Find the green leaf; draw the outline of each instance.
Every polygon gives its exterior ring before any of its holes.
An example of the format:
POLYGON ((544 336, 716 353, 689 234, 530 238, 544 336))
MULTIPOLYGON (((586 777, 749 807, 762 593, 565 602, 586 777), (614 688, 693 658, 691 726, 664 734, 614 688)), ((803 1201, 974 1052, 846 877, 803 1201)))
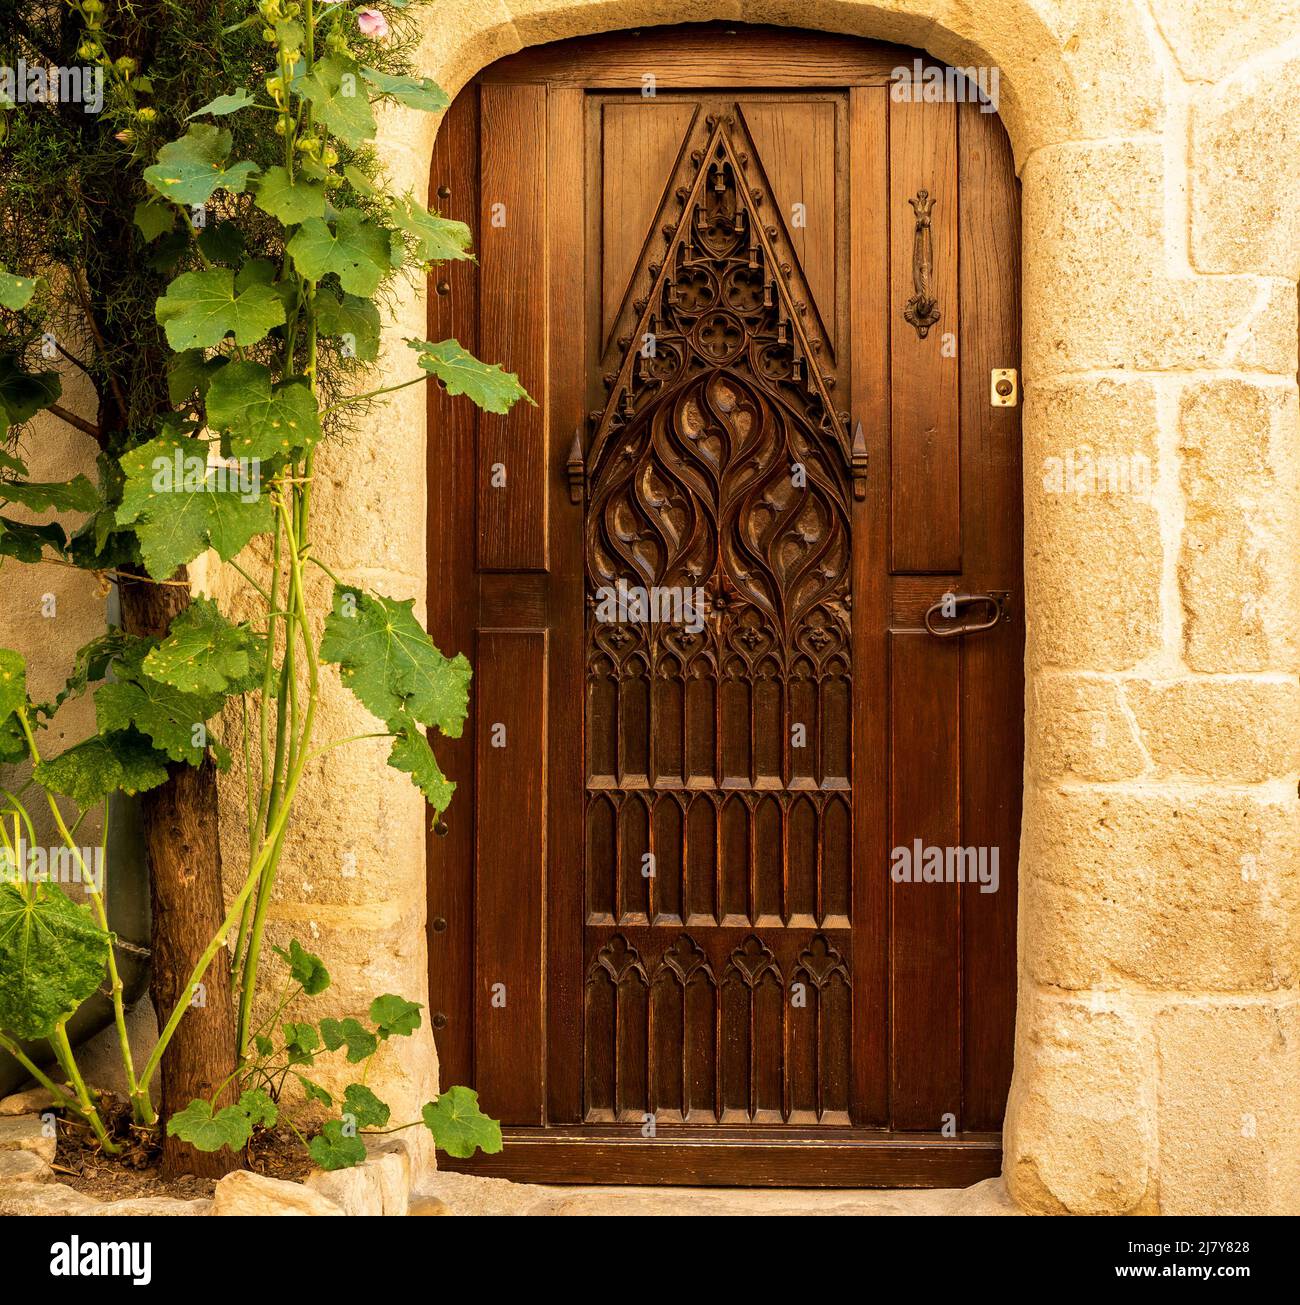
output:
POLYGON ((169 400, 175 407, 186 406, 197 389, 201 397, 205 396, 213 376, 226 365, 226 359, 219 356, 209 359, 202 349, 190 349, 170 355, 167 364, 167 379, 169 400))
POLYGON ((277 457, 289 458, 317 442, 322 436, 317 401, 306 381, 295 379, 274 385, 268 368, 257 362, 233 361, 219 371, 211 381, 206 400, 207 421, 211 428, 229 433, 228 452, 234 456, 267 460, 277 457))
POLYGON ((289 1064, 311 1064, 314 1060, 314 1054, 321 1046, 321 1039, 315 1026, 305 1022, 286 1022, 282 1027, 286 1050, 289 1052, 289 1064))
POLYGON ((220 95, 187 116, 186 122, 205 113, 217 116, 226 115, 253 104, 256 98, 246 89, 241 87, 232 93, 220 95))
POLYGON ((261 682, 265 651, 264 641, 245 624, 233 624, 223 616, 213 601, 204 597, 197 597, 173 619, 166 637, 148 653, 143 662, 144 672, 153 679, 188 693, 223 694, 248 691, 261 682))
POLYGON ((257 185, 255 201, 257 206, 286 226, 294 226, 312 217, 323 218, 325 210, 325 188, 323 183, 291 178, 285 167, 277 166, 268 169, 257 185))
POLYGON ((502 1150, 502 1137, 499 1123, 480 1112, 477 1092, 456 1085, 443 1092, 435 1102, 426 1103, 422 1111, 422 1120, 433 1136, 436 1145, 455 1158, 469 1158, 479 1148, 486 1154, 494 1154, 502 1150))
POLYGON ((446 93, 431 79, 387 74, 366 66, 362 71, 364 77, 383 94, 392 96, 400 103, 408 107, 431 112, 440 112, 448 107, 450 100, 446 93))
POLYGON ((405 198, 396 202, 388 215, 388 220, 413 238, 415 257, 423 263, 473 259, 468 251, 472 237, 470 229, 465 223, 431 213, 413 199, 405 198))
POLYGON ((57 553, 63 550, 66 542, 63 530, 57 523, 34 525, 18 522, 9 518, 0 518, 0 556, 10 556, 27 563, 36 563, 42 560, 47 546, 57 553))
POLYGON ((270 1037, 259 1034, 254 1036, 254 1044, 259 1056, 264 1059, 269 1059, 274 1053, 274 1044, 270 1037))
POLYGON ((38 277, 22 277, 0 269, 0 306, 13 311, 17 311, 25 308, 33 296, 37 287, 38 277))
POLYGON ((291 976, 295 982, 299 983, 307 995, 317 995, 330 987, 330 976, 320 958, 302 948, 297 940, 291 940, 289 952, 277 946, 272 950, 289 964, 291 976))
POLYGON ((464 395, 487 412, 505 414, 520 397, 535 405, 520 383, 517 374, 505 371, 499 364, 483 364, 452 338, 437 343, 411 339, 407 344, 419 353, 419 365, 438 379, 452 396, 464 395))
POLYGON ((348 1063, 359 1063, 374 1053, 378 1046, 378 1039, 355 1019, 350 1017, 343 1020, 325 1019, 321 1021, 320 1033, 327 1050, 333 1051, 347 1045, 346 1059, 348 1063))
POLYGON ((357 65, 349 59, 338 55, 331 55, 316 62, 311 74, 294 82, 292 88, 311 102, 316 120, 324 125, 328 131, 354 149, 375 137, 376 123, 357 65))
POLYGON ((367 1154, 364 1144, 354 1136, 345 1136, 341 1122, 329 1120, 323 1127, 321 1134, 311 1140, 308 1149, 313 1162, 322 1170, 331 1171, 354 1167, 364 1161, 367 1154))
POLYGON ((0 499, 19 503, 36 512, 52 509, 59 512, 70 511, 85 513, 95 511, 100 505, 99 492, 84 475, 79 475, 69 481, 52 483, 20 481, 0 481, 0 499))
POLYGON ((0 649, 0 719, 8 716, 26 703, 26 662, 22 654, 12 649, 0 649))
POLYGON ((0 419, 0 436, 7 425, 16 425, 29 420, 38 412, 57 400, 61 394, 61 382, 57 372, 28 373, 23 370, 14 355, 0 353, 0 419))
POLYGON ((392 746, 387 761, 392 768, 410 774, 413 782, 420 790, 436 815, 440 815, 450 804, 456 785, 445 777, 423 729, 413 722, 406 721, 392 746))
POLYGON ((157 300, 155 317, 164 328, 168 342, 175 351, 219 345, 231 332, 239 346, 251 345, 264 338, 273 327, 285 323, 285 312, 282 300, 270 286, 254 283, 240 292, 236 288, 234 270, 219 268, 184 273, 170 283, 165 295, 157 300))
POLYGON ((236 1105, 225 1106, 214 1115, 211 1102, 195 1098, 181 1111, 174 1113, 167 1122, 167 1135, 179 1138, 203 1152, 215 1152, 225 1147, 237 1152, 247 1146, 252 1134, 252 1124, 247 1113, 236 1105))
POLYGON ((29 886, 27 897, 14 882, 0 883, 0 1028, 21 1039, 45 1038, 95 992, 104 979, 112 936, 97 927, 87 908, 73 903, 57 886, 49 883, 29 886))
POLYGON ((209 262, 232 264, 239 262, 245 251, 244 238, 238 226, 233 221, 219 221, 203 227, 197 238, 197 243, 202 254, 209 262))
POLYGON ((365 197, 376 197, 381 193, 363 169, 354 164, 349 164, 344 167, 344 176, 358 194, 365 197))
POLYGON ((267 1093, 261 1089, 246 1089, 241 1094, 237 1106, 247 1117, 254 1127, 260 1126, 268 1128, 274 1127, 278 1119, 278 1108, 267 1093))
POLYGON ((462 654, 449 660, 437 649, 412 613, 414 600, 398 601, 378 595, 370 595, 352 586, 339 585, 335 587, 333 609, 326 621, 320 652, 322 660, 339 664, 342 680, 372 713, 386 722, 396 721, 404 711, 423 725, 436 726, 449 737, 459 737, 467 710, 470 667, 462 654))
POLYGON ((146 259, 147 266, 152 270, 169 275, 173 273, 182 258, 190 250, 190 237, 187 228, 166 233, 157 243, 153 251, 146 259))
POLYGON ((353 1116, 356 1128, 381 1128, 388 1123, 391 1115, 390 1108, 367 1087, 360 1084, 351 1084, 346 1088, 341 1109, 343 1113, 353 1116))
POLYGON ((371 300, 348 294, 338 298, 327 287, 317 291, 315 302, 318 332, 322 337, 340 338, 343 342, 345 356, 352 356, 365 363, 377 360, 380 334, 380 317, 378 308, 371 300))
POLYGON ((201 440, 165 434, 127 453, 120 460, 126 478, 116 520, 121 527, 135 523, 146 568, 158 580, 167 578, 210 546, 227 562, 255 535, 271 529, 274 520, 270 497, 250 482, 258 464, 249 469, 248 493, 239 485, 222 487, 218 469, 207 467, 207 445, 201 440), (179 475, 176 458, 181 458, 179 475))
POLYGON ((133 213, 133 223, 141 232, 147 243, 154 241, 159 236, 174 229, 177 212, 174 207, 156 198, 152 197, 136 204, 133 213))
POLYGON ((309 1101, 314 1100, 328 1108, 333 1108, 333 1099, 329 1092, 303 1075, 294 1073, 299 1081, 309 1101))
POLYGON ((189 207, 204 205, 218 189, 238 194, 245 189, 251 175, 259 171, 258 164, 245 160, 227 168, 226 163, 232 144, 231 132, 213 125, 195 123, 181 139, 164 144, 158 153, 158 162, 143 171, 144 178, 155 191, 176 204, 189 207))
POLYGON ((32 771, 36 782, 49 791, 69 796, 83 809, 92 806, 108 795, 119 791, 132 794, 157 787, 168 779, 166 757, 154 749, 146 739, 134 731, 106 736, 94 736, 51 759, 44 760, 32 771))
POLYGON ((101 736, 132 728, 148 737, 157 749, 165 753, 171 760, 196 766, 202 763, 208 744, 206 728, 200 735, 202 743, 194 743, 195 727, 201 725, 219 712, 224 701, 224 695, 187 693, 155 680, 124 661, 120 669, 125 677, 101 686, 95 693, 96 717, 101 736))
POLYGON ((0 720, 0 762, 11 764, 25 760, 28 755, 28 746, 19 721, 16 715, 12 714, 0 720))
POLYGON ((393 1036, 409 1036, 421 1025, 421 1005, 392 994, 384 994, 374 999, 369 1009, 369 1017, 376 1024, 378 1035, 383 1039, 393 1036))
POLYGON ((365 297, 373 295, 389 265, 389 247, 387 230, 351 209, 340 214, 333 229, 320 217, 306 220, 287 246, 300 275, 317 282, 330 273, 337 274, 343 291, 365 297))

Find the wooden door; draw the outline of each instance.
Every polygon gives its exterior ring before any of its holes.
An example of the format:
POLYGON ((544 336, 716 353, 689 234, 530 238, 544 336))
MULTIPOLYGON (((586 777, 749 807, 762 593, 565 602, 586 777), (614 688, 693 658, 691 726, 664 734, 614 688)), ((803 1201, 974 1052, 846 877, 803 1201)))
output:
POLYGON ((472 656, 472 727, 446 758, 460 789, 429 857, 431 1002, 444 1082, 470 1082, 507 1129, 505 1151, 461 1166, 508 1177, 587 1182, 954 1185, 997 1173, 1014 1023, 1016 872, 1022 754, 1021 498, 1018 407, 994 400, 993 370, 1018 368, 1018 192, 1004 130, 978 103, 923 103, 890 95, 890 74, 917 52, 809 33, 697 26, 545 46, 493 65, 459 95, 438 134, 430 205, 473 226, 479 262, 439 270, 430 297, 430 328, 516 370, 538 403, 497 418, 430 392, 430 620, 440 645, 472 656))

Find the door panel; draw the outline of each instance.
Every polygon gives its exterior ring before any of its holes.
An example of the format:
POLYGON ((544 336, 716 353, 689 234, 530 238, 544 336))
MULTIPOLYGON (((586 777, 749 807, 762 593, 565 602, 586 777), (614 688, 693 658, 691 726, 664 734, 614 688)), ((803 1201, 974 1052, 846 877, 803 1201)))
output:
POLYGON ((577 1181, 947 1183, 996 1172, 1013 1028, 1015 883, 1021 754, 1020 479, 1018 412, 988 407, 988 369, 1018 365, 1018 193, 1001 124, 977 106, 894 102, 886 75, 915 52, 804 34, 776 61, 763 31, 740 47, 725 29, 698 27, 544 48, 496 64, 459 95, 440 131, 430 206, 474 221, 480 263, 435 285, 430 327, 518 370, 539 406, 480 417, 439 395, 431 405, 431 468, 466 459, 441 481, 476 511, 456 510, 431 480, 431 620, 442 646, 474 649, 474 771, 430 845, 431 995, 445 1082, 470 1081, 507 1128, 506 1151, 459 1166, 502 1175, 577 1181), (989 630, 946 638, 926 631, 927 610, 965 591, 1006 595, 989 630), (890 875, 900 847, 961 867, 997 853, 998 891, 958 876, 890 875), (651 96, 612 55, 653 49, 661 71, 651 96))

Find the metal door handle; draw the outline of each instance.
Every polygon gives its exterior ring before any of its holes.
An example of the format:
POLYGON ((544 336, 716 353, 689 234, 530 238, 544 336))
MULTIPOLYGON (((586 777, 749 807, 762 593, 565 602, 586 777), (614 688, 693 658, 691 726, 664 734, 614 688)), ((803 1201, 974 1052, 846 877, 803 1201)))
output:
POLYGON ((1004 592, 990 592, 992 593, 947 595, 930 606, 925 613, 924 622, 926 630, 935 637, 946 638, 983 631, 991 628, 1007 616, 1006 608, 1009 594, 1004 592), (938 613, 953 617, 958 615, 962 609, 977 604, 985 604, 990 610, 991 614, 988 620, 941 627, 936 627, 931 620, 938 613))

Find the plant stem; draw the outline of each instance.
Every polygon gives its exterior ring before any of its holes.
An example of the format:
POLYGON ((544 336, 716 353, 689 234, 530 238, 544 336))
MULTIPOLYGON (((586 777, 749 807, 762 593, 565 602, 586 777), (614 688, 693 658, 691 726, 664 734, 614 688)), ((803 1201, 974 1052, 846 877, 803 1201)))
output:
POLYGON ((109 1137, 77 1066, 66 1030, 66 1020, 56 1025, 50 1044, 69 1082, 73 1086, 83 1114, 86 1118, 105 1152, 109 1154, 117 1154, 120 1149, 109 1137))
POLYGON ((22 1066, 30 1075, 54 1096, 58 1104, 85 1118, 80 1103, 63 1087, 54 1083, 26 1054, 20 1045, 0 1031, 0 1047, 22 1066))
MULTIPOLYGON (((124 988, 117 965, 115 950, 116 939, 110 927, 104 895, 88 867, 66 824, 53 795, 47 790, 43 790, 51 813, 66 846, 71 850, 79 866, 83 886, 92 904, 100 929, 109 936, 107 964, 110 982, 110 993, 120 1051, 135 1122, 146 1125, 153 1123, 156 1117, 147 1094, 141 1094, 136 1077, 133 1056, 126 1025, 123 995, 124 988)), ((25 709, 20 707, 16 713, 24 732, 33 763, 40 764, 39 751, 25 709)), ((101 843, 101 866, 106 861, 109 814, 109 799, 105 797, 101 843)))
POLYGON ((352 396, 339 400, 322 410, 321 414, 322 418, 343 407, 372 398, 397 391, 430 379, 429 374, 425 373, 410 380, 393 385, 382 387, 372 391, 352 396))

